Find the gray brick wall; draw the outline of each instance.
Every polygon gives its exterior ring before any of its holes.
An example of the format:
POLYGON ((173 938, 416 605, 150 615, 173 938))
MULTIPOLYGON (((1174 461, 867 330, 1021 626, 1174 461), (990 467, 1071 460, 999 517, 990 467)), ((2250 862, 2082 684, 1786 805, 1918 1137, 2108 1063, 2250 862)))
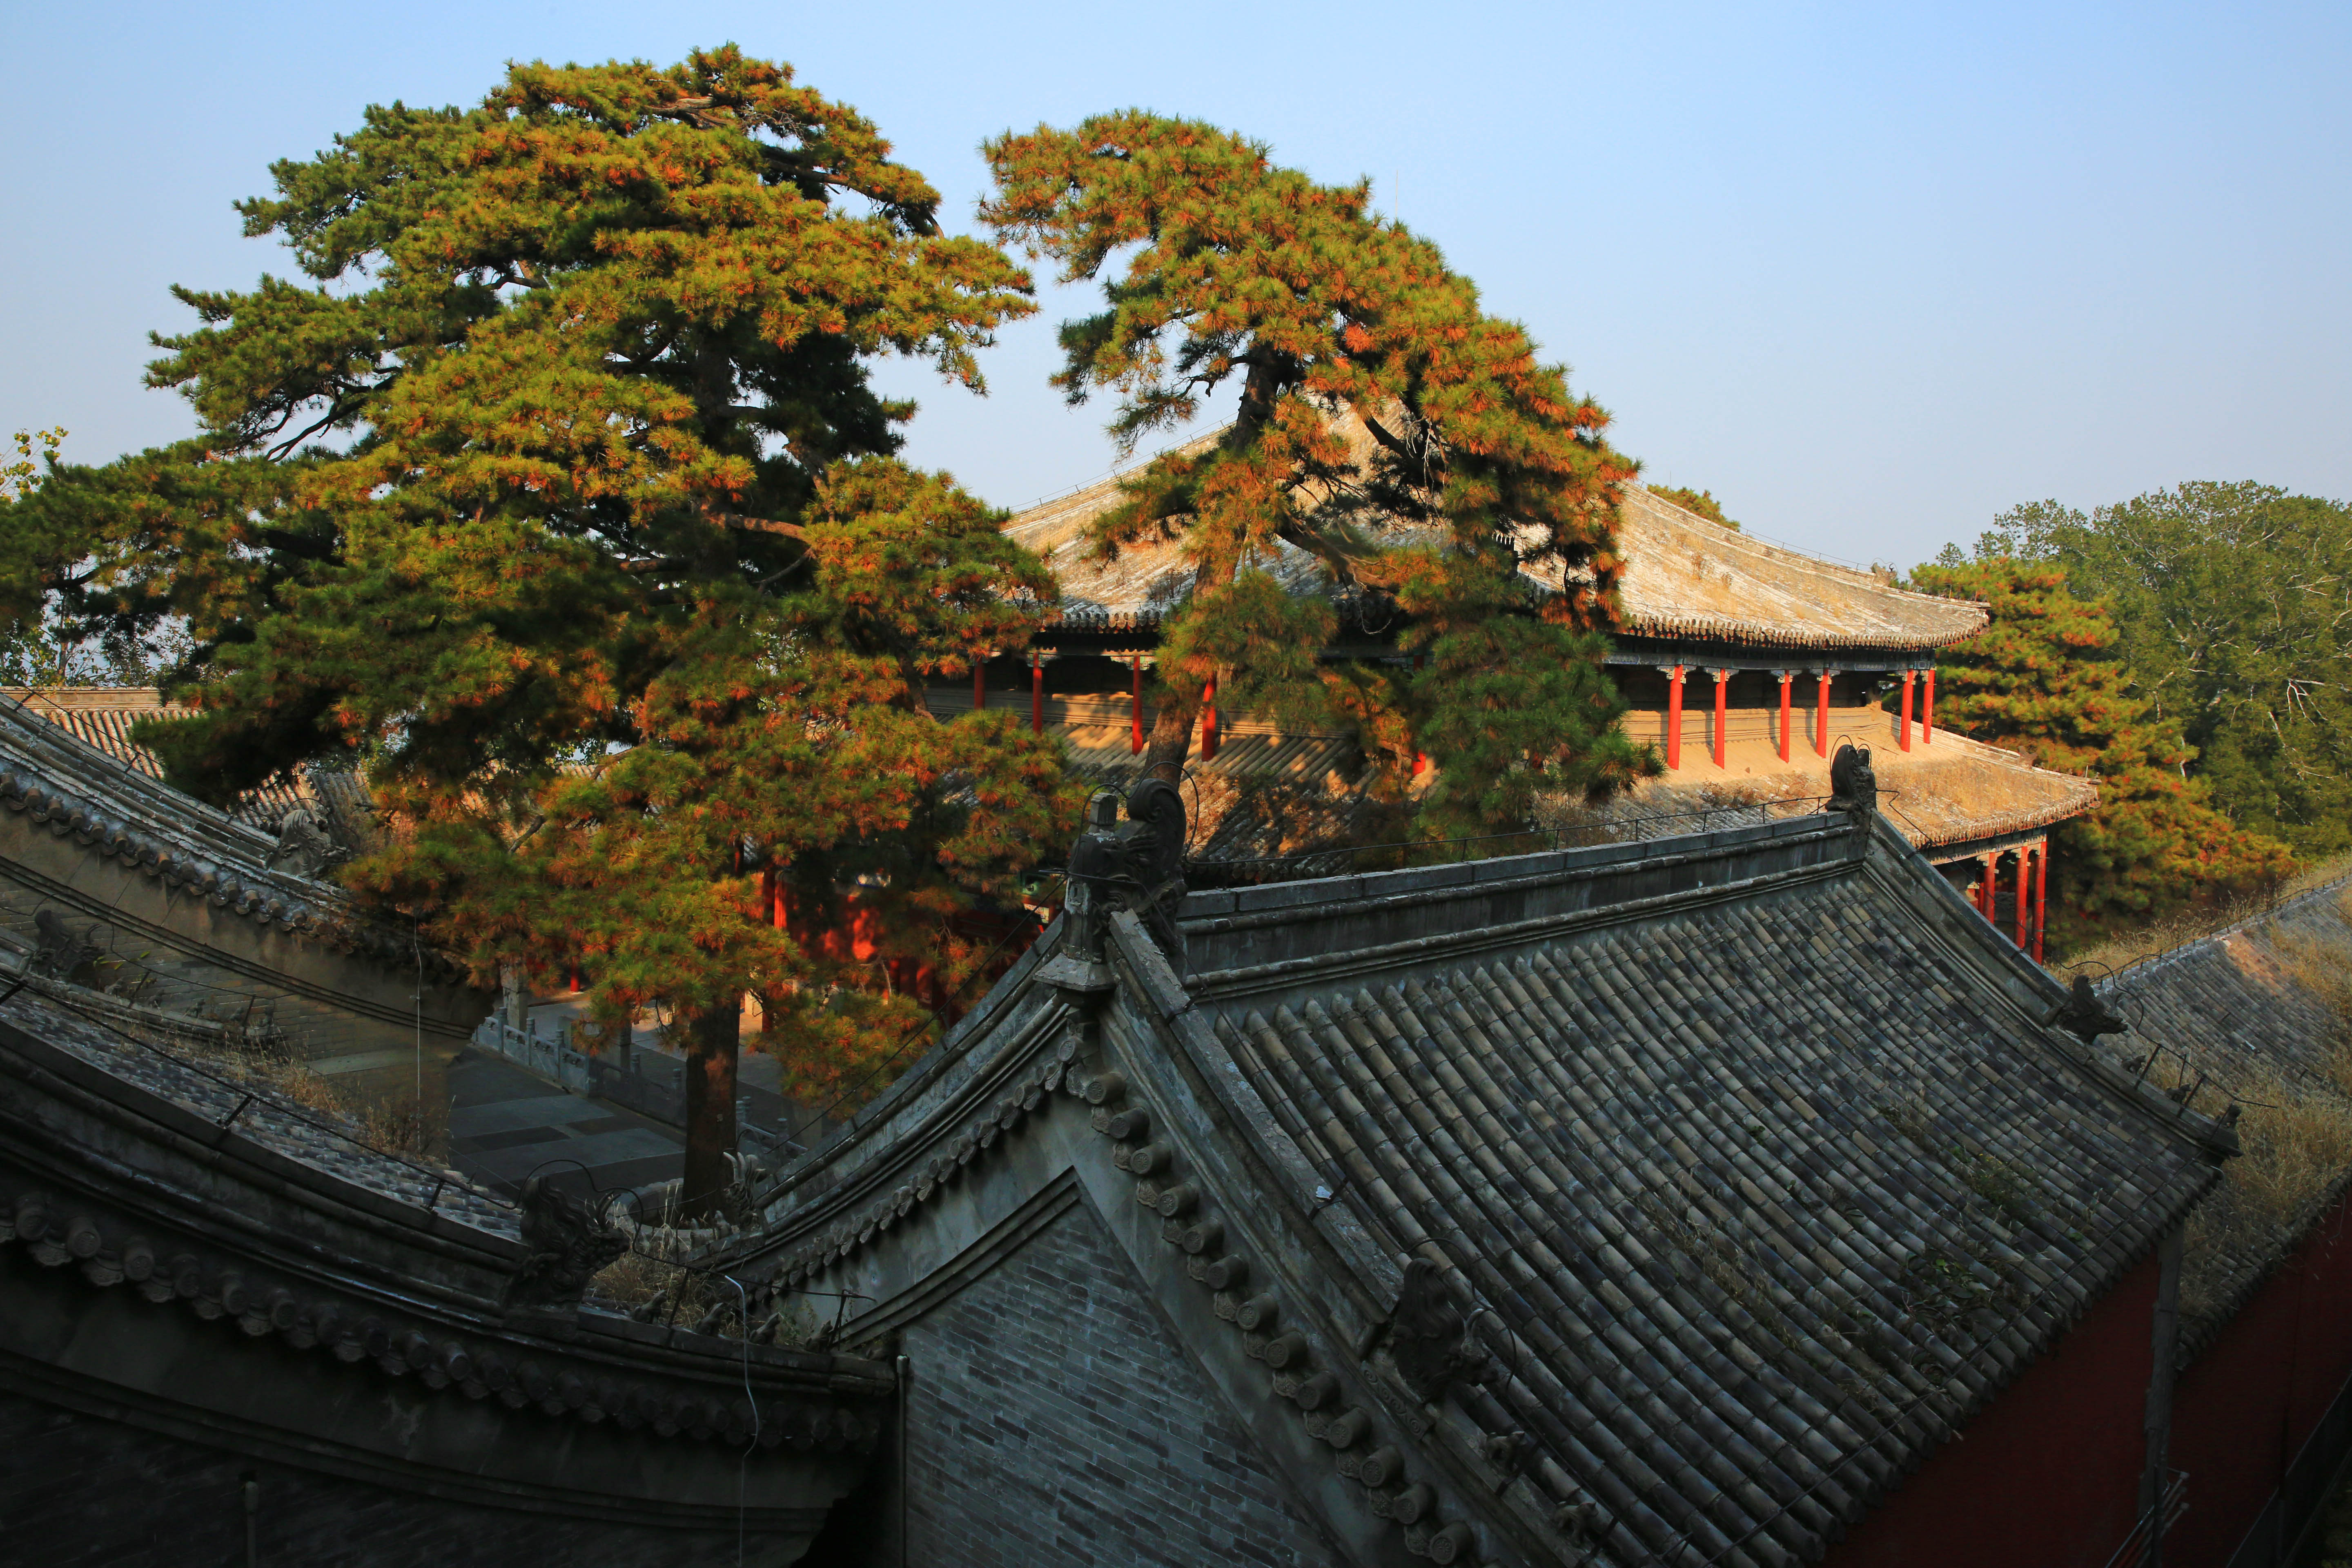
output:
POLYGON ((959 1295, 907 1327, 902 1342, 914 1373, 909 1420, 908 1562, 961 1568, 1059 1568, 1102 1564, 1322 1566, 1335 1556, 1268 1473, 1244 1432, 1176 1342, 1094 1214, 1075 1205, 959 1295))
MULTIPOLYGON (((242 1476, 251 1470, 259 1483, 256 1561, 265 1568, 699 1568, 736 1562, 734 1530, 709 1533, 645 1528, 456 1503, 275 1465, 0 1393, 0 1568, 240 1568, 247 1563, 242 1476)), ((746 1563, 776 1561, 754 1535, 746 1563)))

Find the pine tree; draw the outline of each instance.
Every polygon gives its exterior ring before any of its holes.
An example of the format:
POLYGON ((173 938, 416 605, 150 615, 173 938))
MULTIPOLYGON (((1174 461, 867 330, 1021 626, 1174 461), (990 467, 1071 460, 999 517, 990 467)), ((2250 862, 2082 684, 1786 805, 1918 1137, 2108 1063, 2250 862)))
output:
POLYGON ((2092 813, 2062 825, 2053 835, 2052 939, 2062 951, 2110 926, 2154 918, 2217 893, 2247 890, 2291 871, 2292 851, 2275 840, 2241 830, 2210 805, 2210 786, 2183 773, 2194 753, 2176 720, 2158 717, 2146 699, 2133 694, 2131 672, 2113 654, 2120 636, 2110 605, 2070 593, 2066 574, 2053 563, 1996 559, 1922 566, 1912 574, 1911 587, 1989 604, 1991 620, 1983 634, 1944 651, 1937 663, 1937 721, 1984 742, 2018 750, 2041 767, 2098 780, 2099 804, 2092 813))
POLYGON ((993 894, 1074 815, 1055 747, 993 713, 939 724, 924 710, 924 681, 1026 640, 1054 587, 950 479, 910 471, 891 457, 912 407, 875 395, 866 365, 885 351, 928 356, 950 381, 979 388, 975 355, 997 323, 1029 310, 1027 278, 991 245, 939 232, 935 194, 860 117, 730 47, 673 67, 518 65, 477 109, 379 108, 322 155, 275 164, 276 195, 242 204, 247 234, 281 236, 314 286, 267 278, 250 293, 179 292, 205 324, 167 340, 150 383, 181 389, 205 421, 200 439, 94 470, 64 470, 35 498, 94 571, 67 588, 68 613, 119 626, 185 616, 201 718, 153 735, 179 780, 216 798, 316 757, 365 760, 403 830, 349 872, 354 884, 426 912, 428 932, 478 964, 585 974, 608 1024, 658 998, 689 1025, 688 1206, 707 1203, 727 1178, 740 997, 766 998, 772 1044, 835 1075, 898 1050, 926 1015, 879 967, 771 921, 772 877, 814 908, 856 894, 887 958, 922 952, 952 985, 978 956, 953 936, 957 916, 993 894))
POLYGON ((1104 555, 1182 523, 1193 579, 1189 601, 1165 621, 1160 669, 1167 687, 1146 762, 1162 778, 1178 776, 1210 683, 1224 703, 1290 711, 1323 707, 1351 718, 1394 792, 1425 752, 1441 771, 1423 805, 1431 826, 1522 820, 1540 787, 1602 793, 1643 769, 1643 755, 1613 728, 1624 707, 1602 665, 1619 567, 1613 550, 1615 492, 1635 469, 1603 440, 1608 416, 1569 391, 1563 369, 1539 363, 1522 329, 1483 313, 1475 289, 1426 241, 1368 213, 1369 185, 1323 186, 1270 162, 1267 148, 1208 125, 1132 111, 993 140, 984 148, 996 184, 981 215, 1002 237, 1056 263, 1064 282, 1096 279, 1118 257, 1101 312, 1061 328, 1066 365, 1054 379, 1074 404, 1107 388, 1120 399, 1110 430, 1126 449, 1147 432, 1187 422, 1212 391, 1238 380, 1235 422, 1211 449, 1161 455, 1124 484, 1125 500, 1094 522, 1093 546, 1104 555), (1287 551, 1312 555, 1348 597, 1401 613, 1400 661, 1325 664, 1338 623, 1325 597, 1287 594, 1268 569, 1287 551))

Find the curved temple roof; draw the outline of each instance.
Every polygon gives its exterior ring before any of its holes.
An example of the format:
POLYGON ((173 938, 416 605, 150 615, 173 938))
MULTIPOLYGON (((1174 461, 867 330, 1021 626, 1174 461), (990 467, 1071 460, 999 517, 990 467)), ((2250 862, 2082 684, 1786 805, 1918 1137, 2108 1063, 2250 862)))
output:
MULTIPOLYGON (((1984 605, 1901 590, 1873 573, 1837 564, 1712 523, 1633 484, 1622 496, 1619 530, 1624 634, 1662 639, 1779 647, 1923 652, 1965 639, 1988 624, 1984 605)), ((1064 621, 1076 626, 1147 628, 1189 596, 1191 574, 1177 541, 1130 547, 1108 562, 1089 558, 1086 526, 1122 498, 1115 477, 1025 510, 1005 526, 1007 535, 1046 557, 1064 590, 1064 621)), ((1313 591, 1325 580, 1319 564, 1285 544, 1260 563, 1297 594, 1313 591)), ((1220 431, 1181 448, 1196 452, 1216 440, 1220 431)))
MULTIPOLYGON (((863 1471, 887 1421, 895 1380, 887 1364, 749 1342, 526 1289, 536 1268, 575 1261, 581 1236, 470 1188, 456 1173, 373 1151, 356 1127, 325 1119, 217 1062, 207 1067, 47 995, 16 993, 0 1001, 0 1364, 9 1394, 82 1415, 47 1423, 58 1443, 113 1444, 110 1462, 143 1489, 135 1497, 62 1488, 21 1449, 0 1477, 0 1513, 61 1558, 122 1560, 106 1547, 162 1518, 200 1528, 188 1491, 213 1451, 307 1472, 303 1487, 278 1489, 270 1526, 286 1541, 305 1507, 380 1531, 409 1504, 472 1509, 471 1526, 537 1534, 545 1562, 729 1560, 747 1535, 761 1562, 794 1561, 863 1471), (177 1465, 139 1469, 140 1433, 191 1438, 177 1465), (655 1531, 673 1538, 675 1555, 640 1554, 655 1531)), ((415 1561, 396 1546, 338 1552, 348 1562, 415 1561)), ((323 1561, 288 1546, 280 1561, 323 1561)))
POLYGON ((1653 637, 1811 648, 1933 649, 1964 639, 1985 626, 1990 612, 1980 604, 1899 590, 1873 573, 1846 567, 1757 539, 1698 517, 1635 485, 1624 491, 1620 512, 1621 595, 1627 632, 1653 637))
POLYGON ((1352 1563, 1402 1561, 1395 1550, 1487 1563, 1777 1564, 1814 1560, 2098 1301, 2210 1186, 2231 1138, 2042 1022, 2060 997, 1884 820, 1832 814, 1677 839, 1190 896, 1181 914, 1190 956, 1162 954, 1132 915, 1111 916, 1106 965, 1088 965, 1061 922, 936 1053, 770 1191, 771 1234, 740 1259, 790 1287, 857 1291, 876 1300, 845 1342, 917 1321, 1034 1206, 1038 1184, 1078 1182, 1200 1364, 1352 1563))

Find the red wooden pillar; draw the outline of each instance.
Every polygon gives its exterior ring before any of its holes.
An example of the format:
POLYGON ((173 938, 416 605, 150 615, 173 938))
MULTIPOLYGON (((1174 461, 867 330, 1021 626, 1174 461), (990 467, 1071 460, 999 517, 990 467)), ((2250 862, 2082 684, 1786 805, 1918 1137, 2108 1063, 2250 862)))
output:
POLYGON ((1216 680, 1212 677, 1205 687, 1201 750, 1201 755, 1203 762, 1213 760, 1217 753, 1219 740, 1215 702, 1216 680))
POLYGON ((1727 704, 1727 683, 1732 671, 1727 668, 1718 668, 1711 671, 1715 680, 1713 743, 1712 750, 1714 763, 1720 769, 1725 766, 1727 704))
POLYGON ((2032 851, 2030 846, 2020 847, 2016 852, 2019 864, 2015 902, 2015 941, 2021 951, 2029 947, 2028 926, 2030 909, 2030 888, 2032 881, 2032 851))
POLYGON ((1669 684, 1668 705, 1665 732, 1667 767, 1671 770, 1679 770, 1680 761, 1683 700, 1683 688, 1685 673, 1685 668, 1678 664, 1666 669, 1669 684))
POLYGON ((1978 892, 1978 901, 1979 909, 1989 921, 1997 923, 1998 919, 1996 900, 1998 856, 1991 854, 1979 855, 1981 873, 1978 892))
POLYGON ((1825 669, 1817 672, 1818 691, 1815 727, 1817 754, 1824 758, 1829 756, 1829 740, 1828 731, 1831 689, 1832 679, 1832 672, 1825 669))
POLYGON ((763 890, 768 918, 773 928, 780 931, 787 928, 785 903, 781 880, 776 870, 772 868, 763 874, 763 890))
POLYGON ((1780 706, 1778 758, 1785 763, 1790 760, 1791 685, 1794 671, 1775 671, 1779 683, 1780 706))
POLYGON ((1923 746, 1931 743, 1933 725, 1933 704, 1935 689, 1936 669, 1931 666, 1922 670, 1923 691, 1921 722, 1921 742, 1923 746))
POLYGON ((1033 732, 1043 733, 1044 678, 1043 674, 1046 656, 1033 651, 1031 658, 1033 676, 1033 701, 1032 705, 1033 732))
POLYGON ((1143 662, 1141 655, 1131 656, 1130 754, 1139 754, 1143 749, 1143 730, 1141 722, 1141 672, 1143 662))
POLYGON ((1900 710, 1899 749, 1907 753, 1911 749, 1911 733, 1916 671, 1906 668, 1902 673, 1902 691, 1900 710))
POLYGON ((2036 863, 2033 928, 2033 956, 2036 963, 2043 961, 2046 918, 2047 877, 2050 849, 2047 838, 2039 844, 2036 863))

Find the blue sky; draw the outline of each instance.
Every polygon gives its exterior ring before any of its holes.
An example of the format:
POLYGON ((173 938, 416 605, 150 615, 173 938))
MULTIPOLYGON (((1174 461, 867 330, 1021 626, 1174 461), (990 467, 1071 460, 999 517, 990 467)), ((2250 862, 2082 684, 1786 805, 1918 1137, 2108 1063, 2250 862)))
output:
MULTIPOLYGON (((1213 120, 1272 142, 1277 157, 1329 182, 1372 177, 1380 203, 1431 238, 1617 416, 1616 437, 1656 481, 1707 488, 1758 532, 1843 558, 1911 565, 2024 500, 2094 505, 2191 479, 2252 479, 2352 499, 2352 6, 1220 5, 1185 6, 646 4, 31 6, 0 6, 6 224, 0 226, 0 430, 63 423, 70 458, 91 462, 192 428, 177 398, 140 388, 147 330, 186 327, 168 284, 237 287, 289 265, 272 244, 240 239, 230 201, 266 189, 268 161, 321 148, 370 101, 470 102, 516 58, 678 59, 691 46, 733 40, 867 113, 946 195, 950 225, 969 227, 985 135, 1131 104, 1213 120)), ((900 364, 885 380, 922 400, 908 450, 1002 505, 1019 506, 1108 470, 1103 407, 1068 410, 1045 384, 1054 324, 1086 300, 1048 295, 1039 316, 1005 332, 979 400, 900 364)))

